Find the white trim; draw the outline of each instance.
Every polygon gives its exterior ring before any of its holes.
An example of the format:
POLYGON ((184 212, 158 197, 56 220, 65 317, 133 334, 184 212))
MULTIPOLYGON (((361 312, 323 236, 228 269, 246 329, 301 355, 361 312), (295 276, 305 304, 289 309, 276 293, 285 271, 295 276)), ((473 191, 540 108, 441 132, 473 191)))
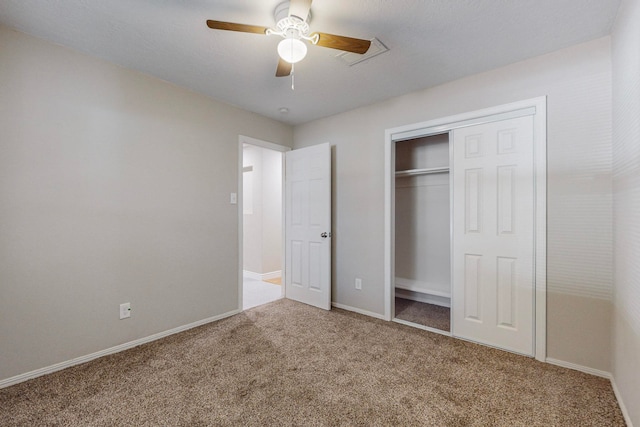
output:
POLYGON ((244 214, 243 191, 243 172, 244 168, 243 163, 243 147, 244 143, 242 134, 239 136, 238 151, 238 162, 237 195, 237 213, 238 217, 237 221, 238 233, 238 290, 238 310, 242 310, 243 306, 243 268, 244 264, 243 259, 243 228, 244 214))
POLYGON ((122 344, 106 349, 49 366, 8 378, 0 381, 0 389, 10 386, 35 378, 58 371, 102 357, 129 349, 172 335, 200 326, 232 316, 241 312, 241 310, 234 310, 215 316, 211 317, 149 336, 122 344))
POLYGON ((247 270, 242 270, 243 278, 246 277, 250 279, 257 280, 261 280, 261 274, 247 270))
MULTIPOLYGON (((399 277, 395 277, 395 288, 415 292, 446 298, 451 298, 451 292, 446 292, 434 290, 432 285, 430 283, 399 277)), ((444 286, 439 286, 435 285, 439 288, 441 288, 444 286)), ((448 284, 447 287, 451 287, 448 284)))
POLYGON ((266 280, 278 278, 282 277, 282 272, 281 270, 265 273, 260 273, 254 272, 247 270, 243 270, 243 276, 251 279, 263 281, 266 280))
POLYGON ((546 358, 544 362, 554 365, 578 371, 603 378, 612 379, 611 373, 604 371, 568 362, 552 358, 546 358))
POLYGON ((269 149, 274 151, 283 152, 291 151, 291 148, 286 146, 254 138, 242 135, 239 135, 240 143, 245 143, 251 145, 269 149))
POLYGON ((539 361, 544 361, 546 357, 546 322, 547 254, 546 250, 547 246, 546 238, 547 232, 547 123, 546 97, 534 99, 536 111, 534 118, 534 135, 535 179, 535 228, 536 232, 535 239, 534 271, 535 277, 534 306, 535 312, 534 335, 534 357, 539 361))
MULTIPOLYGON (((242 311, 243 307, 243 269, 244 265, 243 260, 243 218, 244 214, 243 205, 243 145, 247 144, 260 147, 265 148, 283 153, 291 151, 290 147, 285 146, 239 134, 238 153, 237 201, 238 224, 238 310, 242 311)), ((284 208, 285 200, 284 196, 285 162, 284 153, 282 159, 282 231, 283 229, 282 238, 281 271, 284 272, 285 255, 284 248, 285 238, 284 233, 285 227, 284 208)), ((281 275, 282 279, 282 298, 285 294, 285 280, 284 275, 281 275)))
POLYGON ((450 168, 448 167, 424 168, 396 171, 395 174, 396 177, 411 177, 425 175, 429 174, 448 173, 450 172, 450 168))
POLYGON ((471 126, 527 116, 536 114, 537 110, 537 106, 528 101, 537 101, 541 98, 535 98, 531 100, 517 102, 475 111, 404 126, 390 129, 391 135, 393 142, 398 142, 425 136, 446 133, 452 130, 461 128, 471 126))
POLYGON ((395 150, 391 148, 393 143, 392 136, 392 130, 387 129, 385 132, 385 160, 384 171, 385 175, 384 184, 385 197, 384 201, 385 205, 384 232, 384 298, 385 302, 384 309, 384 314, 385 320, 390 321, 395 317, 395 285, 394 281, 395 275, 395 244, 394 240, 395 231, 391 229, 395 226, 395 193, 395 150))
POLYGON ((342 304, 334 302, 330 303, 333 307, 353 312, 371 317, 378 319, 385 320, 386 320, 385 316, 377 313, 342 304))
POLYGON ((385 320, 391 320, 395 317, 393 300, 395 271, 394 264, 394 235, 395 213, 394 199, 395 187, 395 152, 393 144, 404 140, 449 132, 453 129, 512 118, 534 115, 534 127, 535 181, 536 212, 535 217, 536 224, 535 247, 535 288, 534 299, 535 309, 534 340, 534 357, 540 361, 544 361, 546 356, 546 189, 547 182, 546 177, 546 96, 531 99, 428 121, 385 130, 385 171, 384 188, 385 192, 384 249, 384 275, 385 320))
POLYGON ((550 364, 570 369, 596 376, 608 379, 610 380, 615 397, 622 413, 627 426, 629 427, 633 427, 630 415, 624 403, 624 401, 615 381, 615 377, 609 372, 588 367, 552 358, 547 358, 543 361, 550 364))
POLYGON ((280 270, 276 271, 274 271, 266 273, 261 274, 261 280, 268 280, 272 279, 281 278, 282 276, 282 271, 280 270))
POLYGON ((413 301, 430 304, 448 308, 451 308, 451 302, 450 298, 446 297, 441 297, 436 295, 432 295, 427 293, 417 292, 396 287, 394 294, 394 297, 408 300, 413 301))
POLYGON ((392 321, 396 323, 402 324, 406 326, 415 327, 415 328, 442 335, 450 337, 452 337, 452 336, 451 332, 438 329, 426 326, 401 319, 395 317, 392 321))
POLYGON ((626 423, 627 427, 633 427, 630 415, 625 405, 614 378, 612 374, 611 381, 612 387, 618 403, 626 423))
MULTIPOLYGON (((454 175, 454 153, 452 141, 454 137, 454 133, 452 129, 448 132, 449 148, 449 166, 450 170, 449 179, 449 195, 450 199, 449 210, 449 238, 451 243, 449 248, 450 270, 449 272, 451 293, 453 294, 452 290, 454 271, 453 261, 454 257, 454 247, 453 243, 454 233, 454 224, 453 220, 454 214, 454 209, 452 196, 454 187, 453 181, 454 175)), ((455 322, 453 316, 453 309, 450 312, 450 323, 449 328, 453 338, 453 331, 455 326, 455 322)), ((450 301, 450 310, 454 305, 454 299, 452 294, 450 301)))

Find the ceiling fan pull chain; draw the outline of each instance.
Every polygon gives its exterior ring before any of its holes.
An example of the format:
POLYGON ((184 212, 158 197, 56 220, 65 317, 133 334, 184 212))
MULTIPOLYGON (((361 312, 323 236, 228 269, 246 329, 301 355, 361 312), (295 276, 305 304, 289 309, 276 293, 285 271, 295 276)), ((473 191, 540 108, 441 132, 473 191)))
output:
MULTIPOLYGON (((291 85, 292 91, 295 90, 295 76, 294 78, 295 72, 295 63, 292 63, 292 70, 291 74, 292 78, 292 87, 291 85)), ((290 46, 291 50, 291 57, 293 57, 293 42, 290 46)), ((292 32, 291 37, 293 40, 293 34, 292 32)))

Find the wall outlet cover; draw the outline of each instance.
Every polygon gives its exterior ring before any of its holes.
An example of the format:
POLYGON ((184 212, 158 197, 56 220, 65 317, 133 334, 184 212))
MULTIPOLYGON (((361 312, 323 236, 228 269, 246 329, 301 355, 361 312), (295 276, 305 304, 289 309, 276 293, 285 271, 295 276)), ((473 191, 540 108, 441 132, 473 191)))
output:
POLYGON ((131 315, 131 310, 130 303, 122 303, 124 304, 120 304, 120 319, 122 319, 129 318, 131 315))

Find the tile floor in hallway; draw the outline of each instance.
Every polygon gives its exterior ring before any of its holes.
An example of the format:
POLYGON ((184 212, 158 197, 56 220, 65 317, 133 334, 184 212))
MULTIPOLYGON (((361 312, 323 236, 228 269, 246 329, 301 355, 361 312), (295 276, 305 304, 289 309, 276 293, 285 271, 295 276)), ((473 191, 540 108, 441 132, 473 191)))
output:
POLYGON ((244 310, 274 301, 283 297, 282 292, 282 286, 262 281, 249 277, 245 274, 243 277, 243 310, 244 310))

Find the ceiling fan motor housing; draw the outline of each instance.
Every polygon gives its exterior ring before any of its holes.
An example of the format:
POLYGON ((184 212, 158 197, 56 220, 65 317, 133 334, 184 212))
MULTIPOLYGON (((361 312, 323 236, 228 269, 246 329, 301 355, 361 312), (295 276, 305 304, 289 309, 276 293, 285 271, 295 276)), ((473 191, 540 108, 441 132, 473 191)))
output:
POLYGON ((288 15, 288 1, 278 6, 274 15, 276 18, 280 17, 276 24, 277 30, 267 29, 266 34, 269 35, 279 35, 286 39, 288 38, 301 40, 302 39, 309 41, 313 44, 317 44, 319 36, 316 34, 309 36, 309 26, 307 22, 294 15, 288 15), (282 6, 287 6, 287 10, 282 11, 282 6))
POLYGON ((277 5, 274 12, 274 16, 278 31, 267 30, 267 35, 279 35, 285 38, 293 38, 306 40, 316 45, 318 41, 318 35, 309 36, 309 23, 311 19, 311 11, 309 10, 306 17, 301 17, 294 15, 290 15, 290 1, 286 1, 277 5))
MULTIPOLYGON (((289 16, 290 5, 290 1, 284 1, 276 6, 274 13, 274 18, 276 23, 278 23, 283 19, 289 16)), ((309 9, 308 15, 305 17, 298 16, 299 19, 307 23, 311 22, 311 12, 309 9)))
POLYGON ((282 36, 286 38, 290 37, 299 38, 304 38, 308 35, 309 31, 309 25, 305 22, 294 16, 288 16, 278 21, 276 25, 282 34, 282 36))

